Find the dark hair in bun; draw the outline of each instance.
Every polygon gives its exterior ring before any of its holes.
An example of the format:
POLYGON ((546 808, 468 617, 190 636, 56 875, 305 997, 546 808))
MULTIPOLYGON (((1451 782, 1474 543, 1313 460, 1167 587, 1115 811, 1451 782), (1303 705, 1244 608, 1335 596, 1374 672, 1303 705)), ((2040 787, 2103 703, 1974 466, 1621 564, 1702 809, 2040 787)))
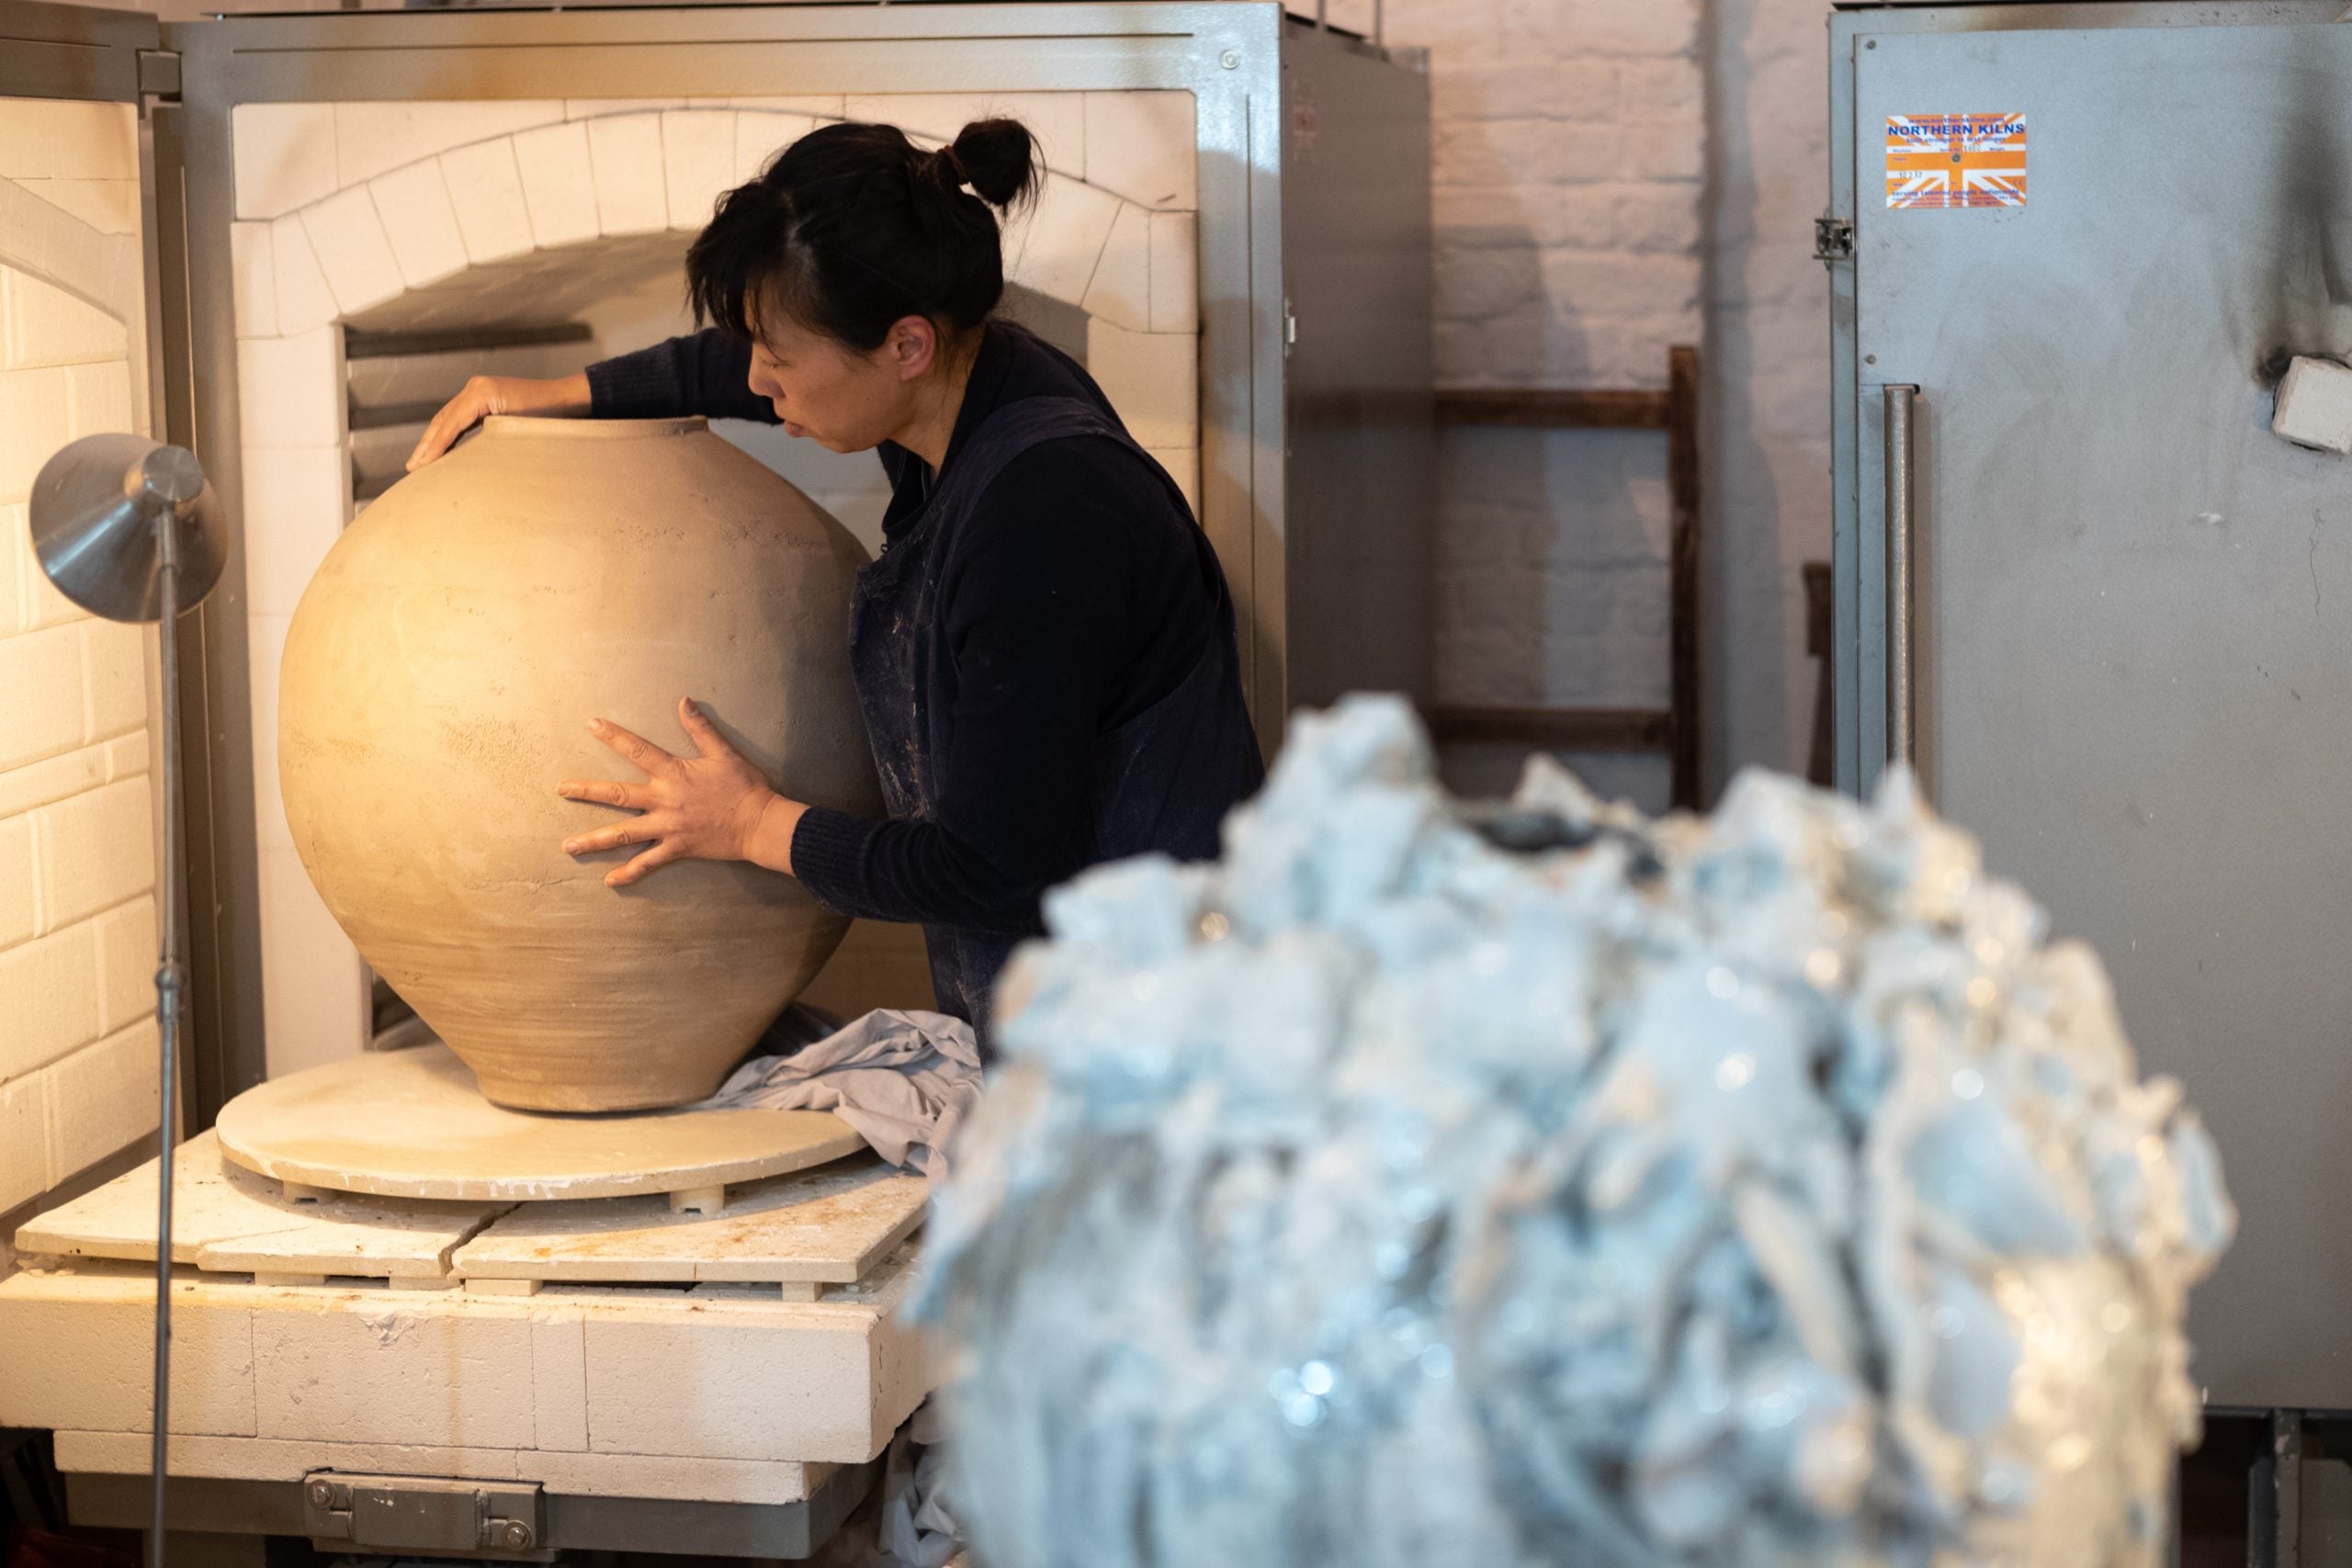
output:
POLYGON ((931 152, 917 147, 895 126, 841 123, 820 128, 784 149, 756 179, 727 193, 687 254, 688 296, 697 319, 742 337, 756 337, 762 310, 776 310, 855 350, 879 347, 894 322, 919 314, 958 333, 978 326, 994 310, 1004 290, 999 212, 1033 200, 1044 177, 1038 143, 1017 119, 991 118, 967 124, 950 145, 931 152))

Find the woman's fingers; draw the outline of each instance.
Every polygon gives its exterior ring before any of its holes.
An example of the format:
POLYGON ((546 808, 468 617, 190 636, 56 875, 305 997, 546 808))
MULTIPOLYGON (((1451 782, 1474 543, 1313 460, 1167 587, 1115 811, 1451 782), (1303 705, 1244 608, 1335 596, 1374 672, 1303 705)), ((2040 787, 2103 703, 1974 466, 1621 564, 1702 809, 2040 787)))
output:
POLYGON ((682 857, 684 853, 673 838, 658 843, 606 875, 605 882, 610 887, 622 887, 640 880, 654 871, 682 857))
POLYGON ((602 718, 589 720, 590 731, 614 750, 639 767, 650 778, 675 766, 676 759, 669 752, 628 730, 602 718))
POLYGON ((405 466, 412 472, 445 454, 465 432, 484 418, 495 414, 530 414, 565 416, 586 413, 593 410, 594 393, 583 372, 549 379, 476 375, 435 414, 405 466))
POLYGON ((494 409, 481 378, 471 380, 435 414, 407 461, 406 469, 413 472, 444 455, 458 438, 494 409))
POLYGON ((692 698, 681 698, 678 717, 699 754, 681 757, 606 719, 589 720, 590 732, 648 774, 644 784, 594 779, 565 779, 556 788, 562 797, 637 811, 640 815, 565 839, 562 849, 569 854, 582 855, 639 843, 651 846, 604 878, 608 887, 626 887, 673 861, 696 855, 718 859, 742 858, 742 803, 750 802, 754 818, 765 787, 692 698))
POLYGON ((557 794, 565 798, 636 810, 649 810, 655 803, 643 789, 616 781, 597 780, 564 780, 557 787, 557 794))
POLYGON ((564 840, 562 847, 566 854, 580 855, 622 847, 633 843, 649 842, 664 837, 671 829, 671 824, 657 818, 641 816, 571 837, 564 840))
POLYGON ((695 743, 700 755, 705 759, 733 758, 738 754, 695 700, 689 697, 681 699, 679 711, 682 727, 695 743))

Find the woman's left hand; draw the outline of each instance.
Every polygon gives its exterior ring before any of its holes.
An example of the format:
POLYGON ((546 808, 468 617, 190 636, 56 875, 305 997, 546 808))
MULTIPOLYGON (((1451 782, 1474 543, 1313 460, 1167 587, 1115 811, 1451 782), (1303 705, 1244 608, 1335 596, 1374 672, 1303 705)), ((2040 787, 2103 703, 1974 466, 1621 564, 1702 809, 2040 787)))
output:
POLYGON ((760 772, 731 747, 691 698, 680 701, 679 718, 698 754, 682 758, 602 717, 589 722, 591 732, 648 775, 641 784, 601 780, 565 780, 556 792, 566 798, 626 808, 640 813, 632 818, 567 839, 562 847, 567 854, 578 855, 639 843, 651 846, 604 877, 606 886, 623 887, 679 859, 740 860, 748 858, 763 814, 779 799, 760 772))

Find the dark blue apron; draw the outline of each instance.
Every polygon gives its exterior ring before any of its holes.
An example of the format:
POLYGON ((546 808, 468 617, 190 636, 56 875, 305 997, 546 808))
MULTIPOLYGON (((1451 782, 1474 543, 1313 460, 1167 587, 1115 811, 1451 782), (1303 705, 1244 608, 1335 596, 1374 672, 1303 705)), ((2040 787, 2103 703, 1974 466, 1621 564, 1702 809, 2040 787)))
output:
MULTIPOLYGON (((1190 515, 1180 491, 1109 414, 1079 398, 1030 398, 1002 406, 975 428, 916 518, 858 578, 852 619, 852 665, 888 811, 897 819, 936 816, 936 761, 947 753, 959 680, 945 631, 943 590, 970 520, 990 485, 1012 460, 1045 442, 1091 435, 1114 439, 1153 466, 1180 513, 1190 515)), ((1160 700, 1099 739, 1091 764, 1091 863, 1156 851, 1184 861, 1216 854, 1222 818, 1262 782, 1262 763, 1243 701, 1232 601, 1205 536, 1193 530, 1217 589, 1217 631, 1189 673, 1160 700)), ((1020 936, 927 924, 926 943, 938 1008, 974 1023, 988 1051, 988 992, 1020 936)))

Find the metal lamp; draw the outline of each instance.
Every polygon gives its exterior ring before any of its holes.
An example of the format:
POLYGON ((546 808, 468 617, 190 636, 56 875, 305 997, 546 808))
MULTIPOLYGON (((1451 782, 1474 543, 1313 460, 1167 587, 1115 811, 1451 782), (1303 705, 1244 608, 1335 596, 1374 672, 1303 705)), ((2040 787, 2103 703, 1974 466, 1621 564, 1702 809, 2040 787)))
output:
POLYGON ((170 1287, 176 1060, 186 976, 180 928, 182 803, 176 620, 209 594, 221 574, 228 552, 223 512, 193 453, 134 435, 108 434, 85 437, 63 447, 47 462, 35 480, 29 509, 31 539, 43 572, 68 600, 103 618, 128 623, 160 623, 164 788, 164 886, 156 988, 160 1049, 159 1179, 153 1421, 153 1512, 150 1562, 160 1568, 164 1558, 170 1344, 170 1287))

